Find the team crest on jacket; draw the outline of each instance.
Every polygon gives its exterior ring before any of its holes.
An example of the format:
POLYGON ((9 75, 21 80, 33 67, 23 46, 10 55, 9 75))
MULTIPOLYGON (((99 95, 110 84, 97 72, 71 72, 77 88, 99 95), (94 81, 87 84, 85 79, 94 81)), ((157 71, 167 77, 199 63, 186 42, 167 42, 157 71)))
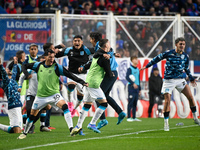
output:
POLYGON ((73 56, 73 52, 71 50, 70 55, 73 56))
POLYGON ((80 55, 84 55, 84 51, 80 51, 80 55))
POLYGON ((181 59, 184 59, 185 57, 185 55, 181 55, 181 59))

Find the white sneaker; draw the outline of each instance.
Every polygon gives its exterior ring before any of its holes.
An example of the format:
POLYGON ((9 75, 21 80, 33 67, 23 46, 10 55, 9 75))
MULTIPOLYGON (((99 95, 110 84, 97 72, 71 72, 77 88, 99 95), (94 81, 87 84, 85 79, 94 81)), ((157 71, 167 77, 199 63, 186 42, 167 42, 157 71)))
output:
POLYGON ((164 123, 164 131, 169 131, 169 124, 164 123))
POLYGON ((46 132, 50 132, 52 130, 50 129, 49 128, 44 126, 40 126, 40 131, 43 132, 43 131, 46 132))
POLYGON ((22 139, 26 138, 27 135, 23 133, 16 139, 22 139))
POLYGON ((127 118, 127 122, 133 122, 135 120, 132 118, 127 118))
POLYGON ((135 121, 143 121, 141 120, 137 118, 136 118, 132 120, 135 121))
POLYGON ((194 119, 194 123, 200 125, 200 123, 199 119, 194 119))

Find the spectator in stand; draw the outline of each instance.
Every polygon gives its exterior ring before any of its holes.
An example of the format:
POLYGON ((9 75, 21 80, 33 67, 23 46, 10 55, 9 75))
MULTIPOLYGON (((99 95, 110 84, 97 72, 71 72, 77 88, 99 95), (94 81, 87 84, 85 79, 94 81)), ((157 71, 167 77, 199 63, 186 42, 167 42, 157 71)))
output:
POLYGON ((180 12, 180 6, 179 8, 180 5, 178 0, 170 0, 167 5, 169 7, 169 11, 172 12, 180 12))
POLYGON ((131 7, 130 11, 133 12, 136 10, 139 12, 139 15, 144 15, 146 11, 145 6, 144 8, 143 1, 141 0, 136 0, 136 4, 131 7))
POLYGON ((117 34, 116 43, 116 48, 118 49, 122 49, 124 44, 124 42, 121 38, 121 34, 119 33, 117 34))
POLYGON ((112 8, 112 10, 115 15, 119 15, 120 14, 122 10, 119 6, 119 4, 117 0, 114 0, 112 8))
POLYGON ((153 6, 155 10, 157 16, 158 14, 158 16, 161 15, 161 14, 163 10, 163 4, 159 2, 161 1, 158 0, 153 0, 153 6))
POLYGON ((69 14, 69 10, 68 6, 64 6, 62 10, 62 14, 69 14))
POLYGON ((29 5, 28 5, 23 9, 23 13, 33 13, 36 6, 36 0, 31 0, 29 5))
POLYGON ((40 11, 39 7, 35 7, 33 11, 33 14, 39 14, 40 12, 40 11))
POLYGON ((196 0, 197 8, 198 11, 200 11, 200 0, 196 0))
POLYGON ((129 15, 129 12, 127 7, 123 7, 122 12, 121 11, 120 15, 127 16, 129 15))
POLYGON ((59 0, 53 0, 53 6, 54 8, 58 8, 61 9, 61 5, 59 4, 59 0))
POLYGON ((17 14, 22 14, 22 9, 19 5, 18 7, 16 7, 17 14))
POLYGON ((122 8, 126 7, 128 10, 129 12, 131 8, 133 4, 132 5, 131 0, 124 0, 124 3, 122 4, 122 8))
POLYGON ((182 7, 180 11, 180 15, 183 16, 187 16, 187 15, 186 11, 184 7, 182 7))
POLYGON ((164 16, 170 16, 170 15, 169 11, 170 13, 169 8, 168 6, 164 6, 162 14, 164 16))
POLYGON ((149 36, 148 40, 146 44, 143 49, 143 52, 146 54, 148 54, 149 50, 150 51, 154 44, 154 40, 155 41, 153 36, 149 36))
POLYGON ((156 14, 155 9, 152 5, 148 10, 148 12, 146 12, 146 16, 147 15, 155 16, 156 14))
POLYGON ((84 10, 81 10, 81 14, 86 15, 92 15, 94 13, 90 10, 91 8, 91 7, 89 3, 85 3, 83 7, 84 7, 84 10))
POLYGON ((52 0, 46 0, 42 2, 41 5, 41 9, 40 7, 41 13, 55 13, 55 10, 50 9, 55 7, 54 6, 52 2, 50 1, 52 0))
POLYGON ((147 43, 148 38, 149 40, 149 35, 150 37, 153 33, 151 22, 147 22, 146 25, 142 30, 141 36, 145 43, 146 41, 147 43))
POLYGON ((16 14, 17 12, 14 5, 14 2, 10 2, 8 8, 6 10, 7 13, 10 14, 16 14))

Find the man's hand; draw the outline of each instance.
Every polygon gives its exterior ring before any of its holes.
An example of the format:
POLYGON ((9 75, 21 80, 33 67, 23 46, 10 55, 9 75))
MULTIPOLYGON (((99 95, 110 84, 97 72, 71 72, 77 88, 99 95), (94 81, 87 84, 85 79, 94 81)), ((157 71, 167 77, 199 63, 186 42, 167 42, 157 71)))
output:
POLYGON ((109 60, 107 59, 110 59, 110 55, 108 54, 103 54, 104 58, 105 56, 105 59, 109 60))
POLYGON ((80 73, 83 71, 83 67, 79 67, 78 70, 79 74, 80 73))
POLYGON ((121 56, 121 54, 119 53, 115 53, 115 57, 116 57, 120 58, 121 56))
POLYGON ((88 83, 84 83, 84 86, 88 87, 90 85, 88 83))
POLYGON ((19 63, 18 62, 18 58, 17 57, 13 57, 14 63, 15 64, 19 63))
POLYGON ((197 86, 196 79, 194 81, 190 81, 192 86, 195 87, 197 86))
POLYGON ((67 47, 62 43, 60 44, 59 45, 63 48, 67 47))
POLYGON ((140 71, 146 69, 146 67, 142 67, 140 70, 140 71))
POLYGON ((31 74, 26 78, 28 79, 32 78, 32 74, 31 74))
POLYGON ((59 49, 57 48, 53 51, 56 53, 60 52, 59 51, 59 49))
POLYGON ((18 88, 18 92, 21 92, 22 88, 18 88))
POLYGON ((137 89, 138 87, 134 82, 133 85, 134 89, 137 89))

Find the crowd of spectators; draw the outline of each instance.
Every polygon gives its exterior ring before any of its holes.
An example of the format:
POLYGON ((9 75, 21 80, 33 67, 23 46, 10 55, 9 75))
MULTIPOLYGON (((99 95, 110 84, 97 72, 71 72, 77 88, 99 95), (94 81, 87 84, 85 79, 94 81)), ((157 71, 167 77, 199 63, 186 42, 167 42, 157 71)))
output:
MULTIPOLYGON (((200 0, 2 0, 0 3, 0 13, 8 13, 12 14, 19 13, 17 14, 26 13, 55 13, 55 8, 61 9, 63 14, 81 14, 85 15, 89 14, 102 15, 107 14, 108 11, 112 11, 116 15, 132 15, 136 16, 141 15, 157 16, 174 15, 179 13, 183 16, 198 16, 200 9, 200 0)), ((163 34, 170 24, 170 21, 131 21, 127 20, 121 22, 143 52, 146 56, 157 41, 163 34)), ((85 45, 90 45, 89 40, 89 33, 93 31, 98 31, 102 33, 105 38, 106 36, 106 20, 89 20, 63 19, 63 43, 67 46, 71 46, 74 35, 79 34, 83 36, 83 40, 85 45)), ((139 57, 144 57, 139 50, 126 34, 120 25, 117 22, 116 37, 116 51, 120 53, 124 57, 129 57, 135 55, 139 57)), ((184 31, 187 45, 186 48, 186 52, 192 59, 197 60, 200 58, 200 46, 197 46, 200 44, 197 39, 187 26, 185 24, 184 31)), ((167 34, 155 49, 148 57, 153 57, 160 53, 165 51, 174 47, 173 38, 173 28, 171 28, 167 34)), ((198 35, 200 34, 200 26, 199 22, 191 21, 189 23, 198 35)))
POLYGON ((184 16, 199 16, 200 6, 200 0, 0 0, 0 13, 7 13, 11 14, 22 13, 54 13, 56 10, 51 8, 57 8, 62 10, 62 13, 69 14, 106 14, 106 11, 112 11, 116 15, 158 15, 156 16, 165 15, 173 15, 179 13, 184 16))

